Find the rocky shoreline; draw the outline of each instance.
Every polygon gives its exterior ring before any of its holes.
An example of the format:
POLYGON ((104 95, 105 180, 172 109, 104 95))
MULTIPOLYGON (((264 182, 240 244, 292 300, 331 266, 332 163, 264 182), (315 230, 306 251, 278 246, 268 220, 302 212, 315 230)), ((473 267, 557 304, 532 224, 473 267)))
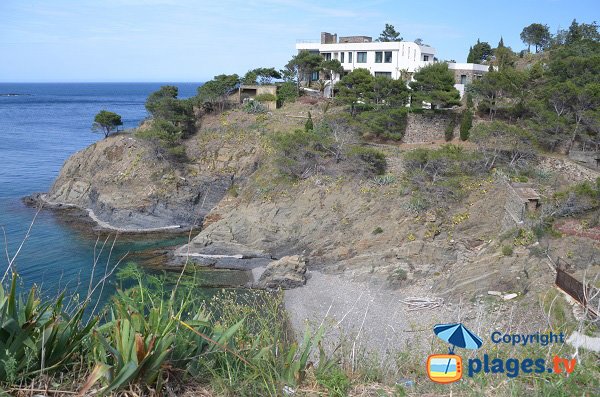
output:
POLYGON ((169 232, 171 231, 179 233, 191 230, 192 226, 173 225, 160 227, 146 228, 131 228, 119 227, 102 220, 96 215, 92 209, 79 206, 74 204, 51 201, 47 198, 47 193, 36 193, 21 198, 25 205, 32 207, 38 207, 42 209, 46 209, 58 211, 74 211, 79 213, 75 215, 72 212, 71 216, 79 217, 83 223, 91 223, 95 225, 94 229, 121 233, 142 234, 161 232, 169 232), (86 222, 84 218, 88 218, 86 222))

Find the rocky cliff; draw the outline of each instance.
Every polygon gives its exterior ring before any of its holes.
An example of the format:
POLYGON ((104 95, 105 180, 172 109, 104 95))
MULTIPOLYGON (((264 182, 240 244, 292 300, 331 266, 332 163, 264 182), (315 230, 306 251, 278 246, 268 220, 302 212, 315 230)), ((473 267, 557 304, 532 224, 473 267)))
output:
POLYGON ((102 140, 75 154, 66 161, 49 192, 41 197, 49 206, 73 206, 85 209, 100 226, 126 231, 138 231, 185 228, 200 224, 203 218, 226 194, 228 190, 251 172, 254 165, 255 149, 250 138, 244 148, 222 137, 206 134, 200 134, 185 142, 188 154, 195 156, 185 164, 170 161, 155 143, 136 138, 134 134, 122 133, 102 140))

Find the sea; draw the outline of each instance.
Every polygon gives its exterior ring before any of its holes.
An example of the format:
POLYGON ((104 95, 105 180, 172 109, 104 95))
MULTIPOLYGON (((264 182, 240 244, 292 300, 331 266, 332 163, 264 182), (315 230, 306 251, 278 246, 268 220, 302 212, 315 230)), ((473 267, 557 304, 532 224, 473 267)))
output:
MULTIPOLYGON (((114 234, 102 250, 107 234, 84 233, 63 220, 58 214, 44 209, 36 215, 36 209, 23 205, 22 198, 35 192, 47 192, 69 156, 103 137, 91 131, 94 115, 103 109, 121 114, 125 129, 137 127, 148 115, 144 106, 147 96, 167 83, 85 83, 12 84, 0 83, 0 277, 5 274, 9 263, 14 258, 13 266, 19 276, 20 282, 26 289, 34 285, 46 296, 52 296, 62 291, 83 296, 107 274, 120 260, 120 266, 135 259, 134 253, 183 243, 182 237, 148 237, 133 239, 122 236, 117 239, 111 251, 114 234)), ((168 83, 179 87, 179 98, 194 96, 200 83, 168 83)), ((103 293, 108 296, 114 289, 114 273, 108 279, 103 293)))

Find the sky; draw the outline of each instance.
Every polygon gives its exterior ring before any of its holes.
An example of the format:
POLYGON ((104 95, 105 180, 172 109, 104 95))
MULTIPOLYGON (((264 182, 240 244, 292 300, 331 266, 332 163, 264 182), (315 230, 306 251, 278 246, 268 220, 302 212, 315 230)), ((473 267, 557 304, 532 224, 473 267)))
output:
POLYGON ((0 82, 203 82, 220 73, 243 73, 256 67, 282 67, 294 54, 297 40, 318 40, 322 31, 347 35, 365 35, 377 37, 387 23, 393 24, 405 40, 421 39, 436 49, 438 59, 465 62, 469 47, 479 39, 495 47, 502 35, 506 45, 518 51, 526 47, 518 38, 523 27, 535 22, 547 24, 553 34, 559 28, 567 28, 573 19, 588 23, 600 18, 600 2, 596 0, 516 0, 493 1, 439 0, 420 1, 388 0, 329 0, 325 1, 287 0, 0 0, 0 82))

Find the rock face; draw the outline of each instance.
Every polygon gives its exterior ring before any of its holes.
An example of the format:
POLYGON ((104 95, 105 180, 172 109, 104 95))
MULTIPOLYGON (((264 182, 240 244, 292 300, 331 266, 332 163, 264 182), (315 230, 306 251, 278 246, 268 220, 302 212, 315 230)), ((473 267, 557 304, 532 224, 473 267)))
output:
POLYGON ((306 282, 306 277, 307 263, 306 259, 297 255, 292 256, 287 256, 275 261, 271 262, 267 267, 254 287, 272 289, 280 288, 285 289, 291 289, 303 286, 306 282))
MULTIPOLYGON (((153 143, 138 139, 130 134, 119 134, 102 140, 75 154, 66 161, 58 177, 48 193, 43 197, 48 204, 74 206, 87 210, 100 226, 116 228, 123 231, 142 231, 152 229, 188 227, 200 224, 204 216, 225 196, 228 189, 243 176, 248 164, 241 166, 235 160, 243 158, 246 162, 250 156, 236 156, 235 148, 220 146, 210 153, 210 162, 202 158, 193 159, 187 163, 170 162, 153 143), (227 159, 227 169, 219 166, 214 157, 227 159)), ((194 137, 186 142, 190 152, 197 154, 199 137, 194 137)))

